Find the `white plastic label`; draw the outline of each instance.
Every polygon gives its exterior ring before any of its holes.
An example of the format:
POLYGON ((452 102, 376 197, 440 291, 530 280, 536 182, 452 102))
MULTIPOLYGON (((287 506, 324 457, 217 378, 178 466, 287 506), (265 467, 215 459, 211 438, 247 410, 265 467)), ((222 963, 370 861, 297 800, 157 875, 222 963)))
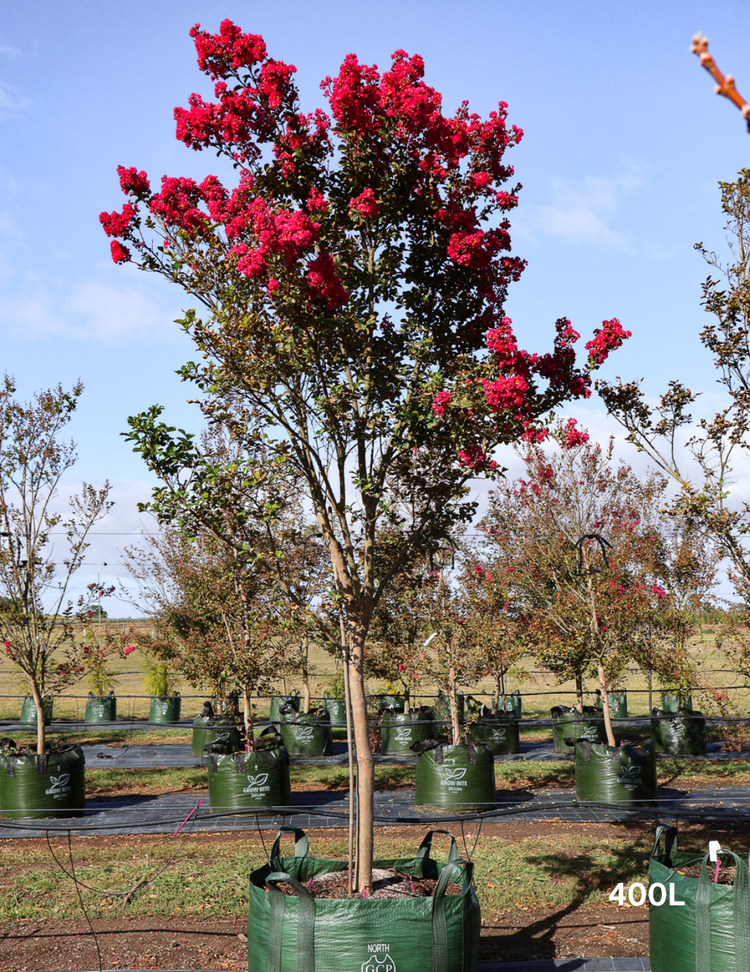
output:
POLYGON ((716 863, 718 859, 717 855, 721 852, 721 847, 719 842, 715 840, 711 840, 709 843, 709 858, 712 863, 716 863))

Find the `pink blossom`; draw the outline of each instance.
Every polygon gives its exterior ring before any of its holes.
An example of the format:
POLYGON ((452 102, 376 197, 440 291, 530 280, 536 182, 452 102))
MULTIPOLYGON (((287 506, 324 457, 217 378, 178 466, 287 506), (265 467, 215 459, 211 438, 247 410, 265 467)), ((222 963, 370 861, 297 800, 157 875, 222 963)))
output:
POLYGON ((451 399, 450 391, 439 391, 434 397, 432 407, 434 414, 439 417, 443 416, 451 399))
POLYGON ((131 260, 131 252, 128 247, 123 246, 117 240, 113 240, 111 244, 111 253, 113 261, 117 264, 128 262, 131 260))
POLYGON ((590 440, 587 432, 577 429, 577 420, 570 417, 562 431, 562 438, 561 445, 565 450, 569 450, 575 447, 583 444, 590 440))
POLYGON ((654 584, 651 589, 652 593, 660 600, 666 598, 667 594, 664 588, 659 585, 654 584))
POLYGON ((379 213, 379 208, 377 204, 373 190, 371 188, 367 188, 358 196, 350 201, 349 206, 350 212, 358 214, 361 218, 375 218, 379 213))
POLYGON ((131 653, 136 650, 136 646, 128 646, 123 649, 123 655, 127 655, 131 653))

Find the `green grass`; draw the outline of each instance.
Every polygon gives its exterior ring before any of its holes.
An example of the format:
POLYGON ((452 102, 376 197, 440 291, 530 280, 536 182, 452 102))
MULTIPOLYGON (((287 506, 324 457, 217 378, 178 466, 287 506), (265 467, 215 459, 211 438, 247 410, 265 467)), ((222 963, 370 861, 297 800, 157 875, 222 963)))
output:
MULTIPOLYGON (((206 835, 189 837, 176 860, 154 883, 138 890, 127 904, 113 893, 127 891, 156 874, 179 846, 180 838, 121 838, 102 842, 74 839, 72 846, 77 881, 106 893, 81 890, 87 911, 92 918, 143 917, 237 917, 246 915, 249 872, 266 861, 258 834, 243 834, 241 841, 206 835)), ((499 836, 480 836, 474 853, 476 885, 485 918, 498 909, 555 907, 600 902, 619 881, 643 880, 649 847, 648 836, 610 837, 605 826, 598 837, 563 830, 565 850, 561 850, 561 832, 512 840, 499 836)), ((72 880, 62 872, 43 845, 25 850, 20 860, 16 840, 0 846, 0 921, 78 919, 82 916, 72 880)), ((390 830, 376 833, 376 857, 413 857, 419 842, 419 837, 399 835, 390 830)), ((315 835, 311 851, 318 856, 339 859, 346 857, 346 833, 315 835)), ((56 854, 69 872, 67 839, 57 837, 52 842, 56 854)), ((441 843, 433 853, 440 858, 447 852, 441 843)), ((471 852, 474 836, 470 836, 466 844, 471 852)))

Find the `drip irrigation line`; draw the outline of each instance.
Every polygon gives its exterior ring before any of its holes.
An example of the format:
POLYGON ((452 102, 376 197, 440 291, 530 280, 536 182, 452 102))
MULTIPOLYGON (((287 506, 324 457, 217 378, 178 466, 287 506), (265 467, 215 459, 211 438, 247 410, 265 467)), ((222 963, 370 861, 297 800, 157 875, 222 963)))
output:
MULTIPOLYGON (((56 855, 49 839, 48 830, 45 834, 50 853, 59 868, 78 885, 90 892, 109 897, 126 897, 138 890, 148 886, 158 879, 161 875, 174 861, 193 832, 193 826, 184 835, 176 851, 152 878, 138 881, 133 887, 126 891, 119 892, 105 889, 96 888, 85 884, 76 878, 72 858, 72 851, 68 848, 71 855, 71 874, 67 871, 56 855)), ((70 827, 67 831, 69 844, 70 846, 70 836, 74 829, 70 827)), ((79 829, 75 829, 75 833, 79 833, 79 829)))
POLYGON ((71 832, 68 830, 68 842, 69 856, 71 867, 72 877, 78 898, 80 906, 89 927, 90 932, 94 940, 97 950, 99 962, 99 970, 102 972, 103 966, 103 962, 97 935, 96 934, 87 911, 84 905, 78 882, 75 876, 75 867, 72 852, 71 832))

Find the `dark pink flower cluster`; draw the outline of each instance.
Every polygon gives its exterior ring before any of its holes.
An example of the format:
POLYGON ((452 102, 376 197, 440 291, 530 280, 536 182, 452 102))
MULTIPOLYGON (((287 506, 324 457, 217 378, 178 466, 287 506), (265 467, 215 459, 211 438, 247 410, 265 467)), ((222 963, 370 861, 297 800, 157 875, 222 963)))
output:
POLYGON ((451 398, 450 392, 442 390, 436 393, 433 399, 432 407, 434 414, 441 418, 444 415, 451 398))
POLYGON ((459 462, 471 471, 481 472, 490 471, 497 468, 497 463, 489 458, 479 444, 472 444, 467 446, 459 451, 459 462))
POLYGON ((561 431, 561 444, 564 450, 569 450, 590 441, 588 433, 577 428, 577 420, 573 418, 569 418, 566 424, 561 431))
POLYGON ((137 214, 136 210, 130 203, 126 203, 123 207, 122 213, 113 212, 109 214, 105 212, 100 213, 99 220, 104 229, 107 236, 112 237, 119 237, 124 236, 135 219, 137 214))
POLYGON ((365 219, 378 217, 379 209, 374 192, 371 188, 367 188, 361 194, 350 201, 349 206, 350 211, 365 219))
POLYGON ((327 309, 332 311, 348 302, 349 296, 337 274, 334 259, 328 254, 323 253, 308 264, 306 276, 307 282, 314 295, 324 303, 327 309))
POLYGON ((189 178, 163 176, 161 192, 153 195, 149 202, 150 211, 161 217, 165 223, 179 228, 191 235, 206 227, 208 223, 206 215, 197 207, 204 199, 200 188, 195 181, 189 178))
POLYGON ((131 261, 132 257, 131 250, 127 247, 122 245, 118 241, 114 240, 111 244, 111 253, 113 261, 117 264, 123 263, 131 261))
POLYGON ((667 598, 667 593, 665 589, 659 585, 654 584, 651 589, 653 594, 660 600, 667 598))
POLYGON ((448 257, 459 265, 467 268, 476 269, 488 268, 492 263, 494 256, 502 250, 510 249, 510 236, 502 227, 486 232, 479 230, 468 232, 459 231, 453 234, 450 239, 447 250, 448 257))
POLYGON ((522 441, 533 444, 541 444, 548 438, 549 434, 548 429, 542 426, 539 426, 532 422, 524 422, 524 431, 521 437, 522 441))
POLYGON ((131 194, 140 199, 144 199, 150 195, 150 184, 146 173, 143 171, 138 172, 135 167, 126 168, 120 165, 117 169, 121 188, 124 193, 131 194))
POLYGON ((232 72, 236 72, 241 68, 249 68, 266 59, 266 46, 262 36, 242 33, 241 29, 232 23, 228 18, 220 24, 220 34, 213 35, 201 30, 198 23, 190 30, 190 36, 194 38, 200 70, 210 74, 212 79, 225 78, 232 72))
POLYGON ((136 650, 135 646, 128 646, 123 649, 123 655, 127 655, 131 653, 136 650))
POLYGON ((626 339, 631 336, 631 332, 623 329, 618 319, 614 318, 608 321, 603 321, 601 328, 594 331, 594 338, 586 344, 586 348, 589 352, 589 358, 592 363, 600 365, 606 360, 610 352, 620 347, 626 339))

